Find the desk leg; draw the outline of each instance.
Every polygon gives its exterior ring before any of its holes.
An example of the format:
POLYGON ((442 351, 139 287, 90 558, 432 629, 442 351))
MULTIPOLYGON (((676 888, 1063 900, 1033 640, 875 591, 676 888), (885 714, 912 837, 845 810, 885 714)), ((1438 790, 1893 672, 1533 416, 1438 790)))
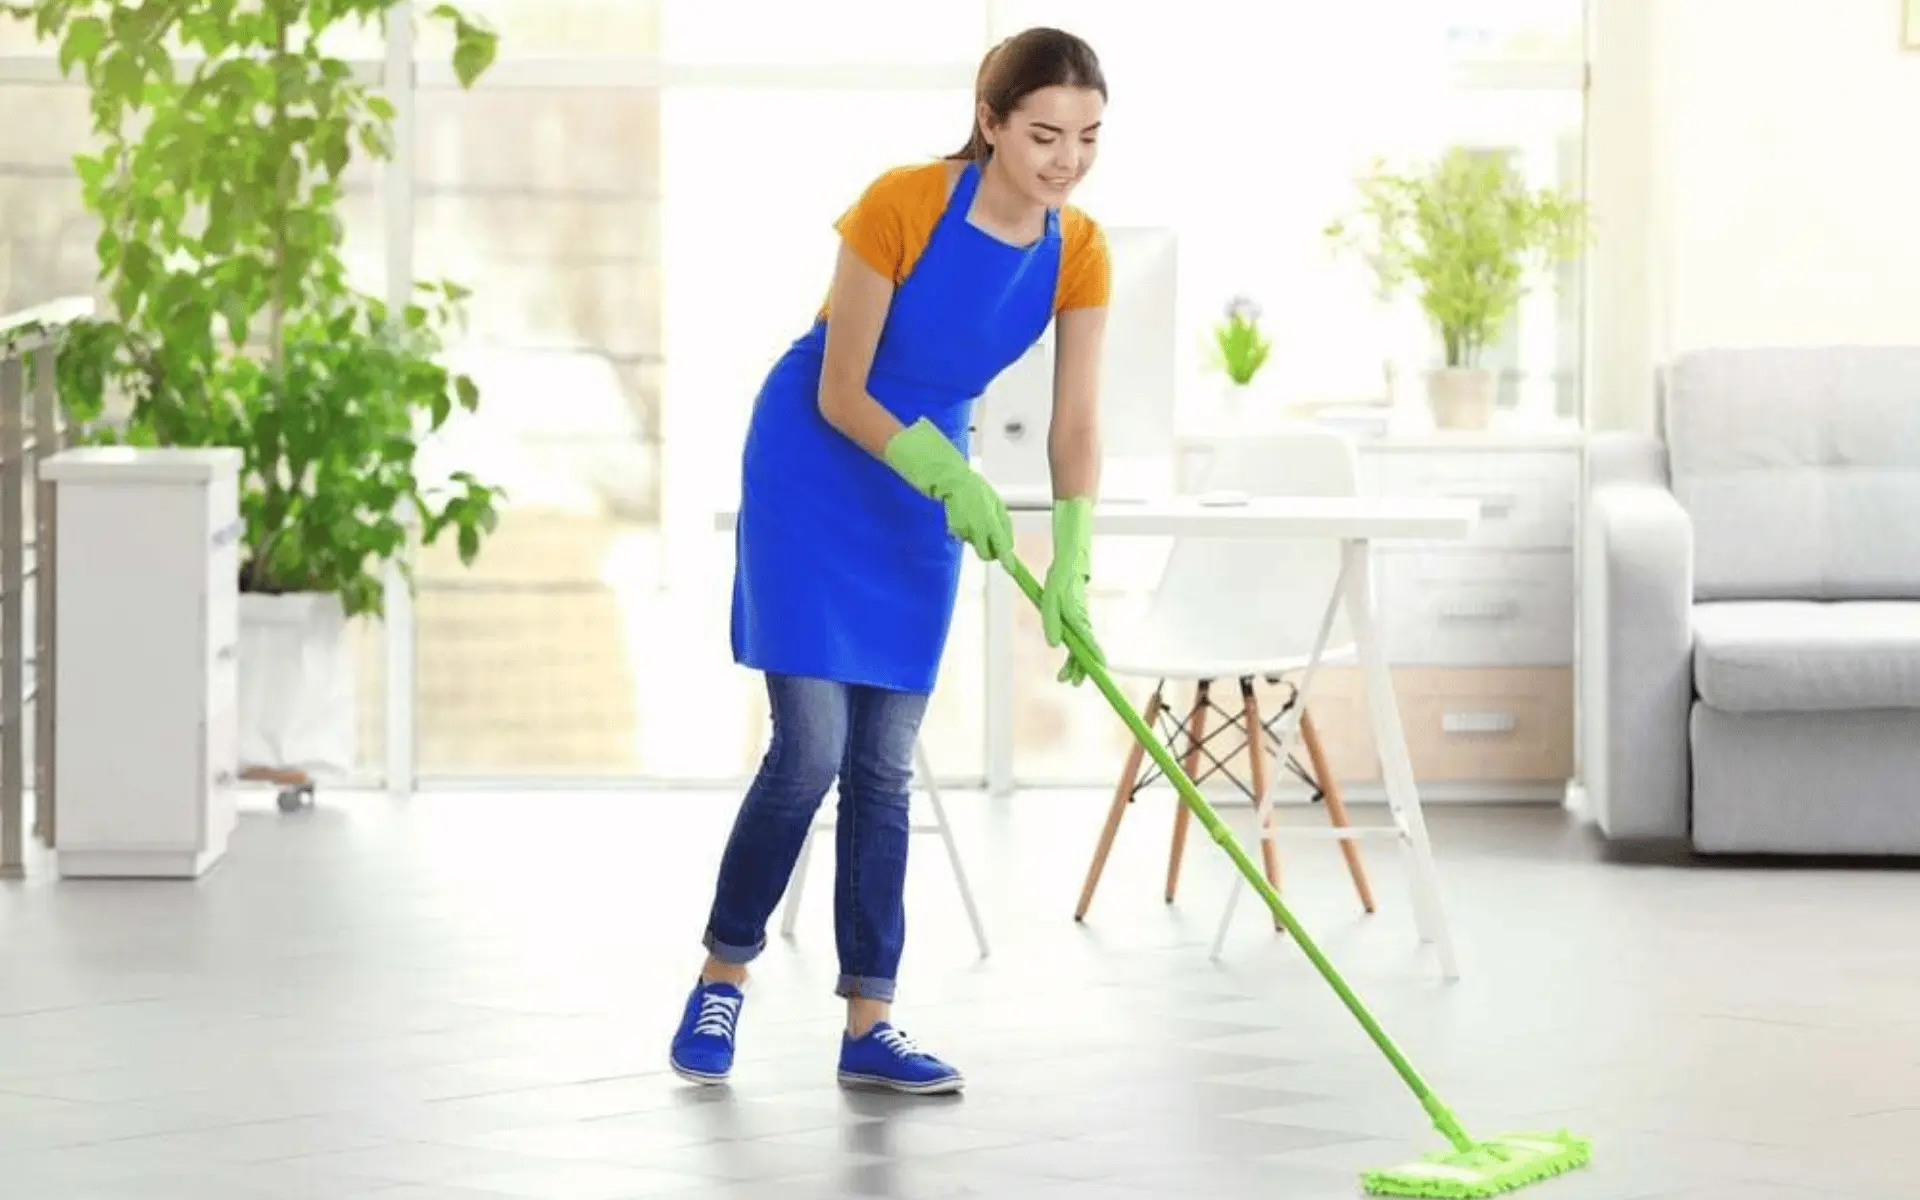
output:
MULTIPOLYGON (((1250 754, 1265 754, 1268 737, 1274 737, 1277 743, 1273 759, 1283 768, 1291 760, 1312 693, 1316 677, 1337 616, 1343 603, 1347 563, 1343 560, 1341 574, 1331 591, 1310 655, 1293 698, 1294 704, 1281 719, 1278 732, 1272 735, 1257 729, 1250 737, 1250 754)), ((1221 957, 1242 888, 1237 878, 1230 887, 1209 957, 1217 962, 1221 957)), ((1273 823, 1272 804, 1268 801, 1256 804, 1257 832, 1263 839, 1271 835, 1273 823)))
POLYGON ((1343 543, 1343 572, 1347 612, 1363 674, 1389 807, 1404 833, 1401 842, 1408 864, 1417 927, 1422 941, 1435 943, 1444 979, 1450 982, 1460 977, 1456 954, 1444 911, 1434 859, 1391 675, 1373 605, 1370 541, 1354 540, 1343 543))
POLYGON ((984 623, 985 660, 983 693, 986 777, 989 795, 998 798, 1010 796, 1014 790, 1013 748, 1014 670, 1014 622, 1016 589, 1012 580, 998 564, 990 564, 985 572, 984 623))

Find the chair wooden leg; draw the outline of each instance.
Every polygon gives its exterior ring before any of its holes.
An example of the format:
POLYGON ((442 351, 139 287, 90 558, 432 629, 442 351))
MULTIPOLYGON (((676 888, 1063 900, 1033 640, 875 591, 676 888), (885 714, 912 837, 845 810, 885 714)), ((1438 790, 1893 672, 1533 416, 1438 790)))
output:
MULTIPOLYGON (((1190 780, 1198 773, 1205 730, 1207 708, 1210 691, 1210 681, 1202 680, 1197 683, 1194 704, 1189 716, 1188 729, 1190 748, 1183 767, 1190 780)), ((1176 811, 1164 899, 1170 904, 1175 898, 1191 813, 1184 801, 1176 799, 1176 811)))
MULTIPOLYGON (((1311 713, 1302 712, 1301 733, 1307 750, 1315 779, 1325 799, 1331 824, 1344 829, 1351 826, 1336 779, 1331 771, 1311 713)), ((1369 914, 1375 912, 1375 905, 1357 843, 1350 839, 1342 839, 1340 845, 1363 908, 1369 914)))
MULTIPOLYGON (((1241 681, 1243 710, 1242 721, 1246 732, 1256 819, 1260 827, 1260 841, 1266 877, 1277 893, 1282 891, 1276 838, 1269 825, 1271 806, 1264 728, 1253 680, 1246 679, 1241 681)), ((1284 929, 1284 925, 1275 918, 1276 929, 1284 929)))
MULTIPOLYGON (((1075 921, 1083 920, 1089 908, 1125 811, 1132 798, 1144 756, 1145 748, 1136 741, 1129 752, 1111 804, 1107 820, 1085 879, 1075 914, 1075 921)), ((1163 706, 1164 683, 1157 686, 1146 707, 1143 719, 1151 730, 1163 706)))

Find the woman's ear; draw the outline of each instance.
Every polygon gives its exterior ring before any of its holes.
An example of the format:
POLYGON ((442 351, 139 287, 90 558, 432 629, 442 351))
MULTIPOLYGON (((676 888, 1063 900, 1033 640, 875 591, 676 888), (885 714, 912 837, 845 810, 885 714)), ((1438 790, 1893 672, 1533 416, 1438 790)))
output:
POLYGON ((976 122, 980 130, 982 139, 987 146, 992 147, 997 136, 995 127, 996 123, 994 113, 988 104, 983 100, 976 104, 976 122))

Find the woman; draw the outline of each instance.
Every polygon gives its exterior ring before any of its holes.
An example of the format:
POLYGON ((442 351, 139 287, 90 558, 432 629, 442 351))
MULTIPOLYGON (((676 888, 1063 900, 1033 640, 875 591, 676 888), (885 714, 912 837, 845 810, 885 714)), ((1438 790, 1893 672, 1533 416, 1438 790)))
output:
MULTIPOLYGON (((1001 42, 981 64, 973 135, 958 155, 883 173, 836 225, 843 239, 826 307, 771 371, 757 399, 744 450, 731 637, 736 661, 765 675, 773 720, 770 744, 726 845, 704 942, 709 954, 672 1043, 671 1064, 683 1078, 713 1084, 729 1078, 746 977, 826 791, 838 779, 836 938, 848 1017, 839 1055, 840 1080, 921 1094, 959 1090, 960 1071, 918 1048, 888 1020, 904 938, 903 902, 913 751, 953 614, 964 544, 991 563, 1012 550, 1012 527, 1002 498, 967 464, 967 432, 975 399, 1056 321, 1057 369, 1050 435, 1055 553, 1045 580, 1042 625, 1054 647, 1069 627, 1092 642, 1086 611, 1091 507, 1098 480, 1095 374, 1109 281, 1105 245, 1094 222, 1064 202, 1092 165, 1107 90, 1097 57, 1081 39, 1040 27, 1001 42)), ((1070 655, 1061 679, 1083 678, 1070 655)))

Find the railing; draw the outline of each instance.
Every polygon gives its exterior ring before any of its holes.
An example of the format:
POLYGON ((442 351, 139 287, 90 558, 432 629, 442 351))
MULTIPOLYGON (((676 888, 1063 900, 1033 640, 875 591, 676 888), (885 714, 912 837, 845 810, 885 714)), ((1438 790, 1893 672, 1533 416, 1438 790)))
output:
POLYGON ((69 326, 94 314, 94 302, 85 298, 64 300, 0 318, 0 880, 24 876, 26 767, 30 747, 33 765, 34 837, 49 849, 55 845, 54 754, 55 515, 53 487, 39 481, 40 462, 61 449, 62 432, 56 400, 55 361, 69 326), (27 729, 29 709, 32 713, 31 741, 27 729))

